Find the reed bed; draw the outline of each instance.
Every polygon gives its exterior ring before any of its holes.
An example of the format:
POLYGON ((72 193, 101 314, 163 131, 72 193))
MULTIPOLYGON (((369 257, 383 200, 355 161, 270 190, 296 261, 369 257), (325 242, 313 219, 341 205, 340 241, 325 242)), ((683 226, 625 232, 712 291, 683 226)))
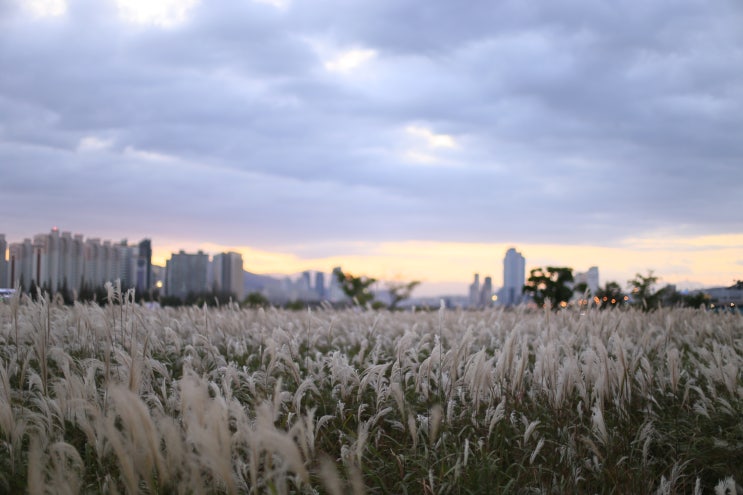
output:
POLYGON ((0 493, 229 493, 373 494, 380 493, 742 493, 743 470, 743 316, 685 309, 561 312, 515 310, 399 312, 319 309, 301 312, 242 309, 235 305, 212 308, 148 309, 133 303, 133 296, 109 287, 110 304, 63 306, 59 300, 16 298, 0 305, 0 493))

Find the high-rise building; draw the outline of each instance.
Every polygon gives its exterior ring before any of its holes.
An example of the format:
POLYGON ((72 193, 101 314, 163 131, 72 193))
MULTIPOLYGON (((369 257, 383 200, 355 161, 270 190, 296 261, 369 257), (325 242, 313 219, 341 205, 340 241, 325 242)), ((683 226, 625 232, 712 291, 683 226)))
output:
POLYGON ((311 272, 307 271, 302 272, 298 281, 298 286, 297 288, 300 293, 305 294, 311 291, 311 272))
POLYGON ((321 301, 326 297, 324 273, 320 272, 316 272, 315 277, 315 284, 314 289, 318 296, 321 301))
POLYGON ((500 292, 499 302, 503 305, 508 306, 516 305, 522 302, 523 289, 525 282, 525 258, 514 248, 508 249, 504 258, 503 286, 500 292))
POLYGON ((492 305, 492 298, 493 292, 492 277, 488 276, 484 278, 484 281, 480 293, 479 301, 479 305, 483 307, 488 307, 492 305))
POLYGON ((346 296, 341 286, 340 282, 338 278, 342 271, 341 267, 335 267, 332 272, 331 279, 329 283, 328 296, 328 300, 331 302, 339 302, 345 300, 346 296))
POLYGON ((4 234, 0 234, 0 288, 5 288, 10 287, 8 270, 7 251, 8 246, 4 234))
POLYGON ((152 272, 152 245, 150 239, 143 239, 138 245, 136 264, 136 280, 135 287, 138 292, 144 292, 148 291, 153 287, 152 272))
POLYGON ((244 282, 243 259, 241 254, 233 252, 228 252, 219 254, 214 256, 213 265, 213 276, 215 288, 220 291, 225 291, 233 294, 238 301, 242 301, 244 294, 244 282))
POLYGON ((175 296, 183 299, 190 293, 201 293, 209 290, 207 277, 209 260, 208 255, 200 251, 195 254, 187 254, 182 250, 178 253, 173 253, 170 259, 166 262, 165 291, 166 295, 171 296, 175 296))
POLYGON ((49 257, 47 256, 49 247, 49 237, 45 234, 38 234, 33 238, 32 268, 31 283, 42 288, 50 289, 49 282, 49 257))
POLYGON ((105 277, 103 271, 102 254, 103 248, 100 239, 96 238, 89 238, 85 240, 84 249, 84 258, 83 283, 89 288, 95 288, 103 285, 105 277))
POLYGON ((121 280, 122 288, 126 289, 133 288, 138 292, 147 292, 152 286, 152 268, 151 259, 152 255, 151 240, 145 239, 136 244, 129 245, 126 240, 122 240, 111 253, 119 258, 113 261, 118 264, 118 268, 116 272, 116 278, 121 280))
POLYGON ((469 292, 468 296, 469 306, 474 307, 479 306, 480 300, 480 288, 479 273, 474 274, 474 279, 473 283, 469 287, 469 292))
POLYGON ((79 290, 84 279, 85 265, 85 254, 82 234, 73 236, 68 232, 61 232, 55 226, 49 234, 39 234, 35 236, 32 245, 27 239, 20 249, 15 249, 14 257, 20 268, 16 265, 12 270, 20 275, 13 274, 10 278, 15 278, 14 283, 19 282, 22 276, 24 288, 29 288, 31 281, 40 287, 53 293, 62 290, 79 290), (28 257, 29 248, 31 253, 28 257))
POLYGON ((582 283, 586 284, 589 291, 594 295, 598 293, 599 287, 599 270, 597 266, 592 266, 585 272, 578 272, 574 275, 574 279, 573 284, 574 287, 582 283))
POLYGON ((103 258, 98 260, 97 267, 102 267, 103 282, 119 280, 124 291, 133 288, 138 292, 147 292, 151 287, 152 266, 151 261, 152 251, 150 239, 145 239, 137 244, 129 244, 124 238, 120 243, 113 245, 107 241, 103 243, 98 254, 103 258))
POLYGON ((76 291, 80 290, 83 281, 84 261, 84 247, 83 236, 79 234, 73 235, 69 232, 62 232, 59 241, 59 253, 58 272, 59 288, 76 291))
POLYGON ((21 243, 14 243, 9 246, 9 268, 8 266, 10 286, 14 287, 18 286, 23 290, 27 290, 31 287, 32 274, 33 246, 31 240, 27 238, 21 243))
POLYGON ((103 250, 102 248, 103 258, 102 263, 103 271, 102 269, 103 277, 102 284, 120 279, 120 271, 121 267, 120 262, 120 257, 119 246, 113 245, 111 241, 107 240, 103 242, 103 250))
MULTIPOLYGON (((123 289, 131 288, 137 281, 139 254, 139 246, 129 246, 125 239, 118 244, 94 238, 85 240, 81 234, 73 235, 69 232, 60 232, 56 227, 46 234, 38 234, 33 237, 33 242, 26 238, 23 243, 15 243, 10 245, 8 261, 6 267, 5 277, 0 277, 0 286, 7 284, 14 287, 17 283, 24 290, 28 290, 32 283, 52 293, 63 290, 79 292, 85 286, 90 289, 103 286, 107 282, 121 281, 123 289)), ((150 269, 151 245, 143 265, 143 270, 150 269)))

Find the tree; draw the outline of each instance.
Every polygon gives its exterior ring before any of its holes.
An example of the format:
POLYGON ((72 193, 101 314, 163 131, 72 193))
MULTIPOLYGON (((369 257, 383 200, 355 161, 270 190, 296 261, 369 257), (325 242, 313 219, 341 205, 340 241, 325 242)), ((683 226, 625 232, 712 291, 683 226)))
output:
POLYGON ((529 293, 539 307, 543 307, 548 300, 552 308, 557 309, 561 307, 565 307, 573 294, 573 290, 569 284, 574 280, 572 273, 573 269, 568 267, 556 267, 548 266, 546 269, 542 268, 531 269, 529 278, 523 288, 525 294, 529 293))
POLYGON ((583 296, 583 295, 590 294, 590 290, 587 283, 583 282, 576 284, 573 288, 573 292, 576 294, 583 296))
POLYGON ((681 300, 681 306, 689 307, 697 309, 710 303, 710 296, 700 291, 695 293, 682 295, 681 300))
POLYGON ((392 311, 396 310, 399 303, 409 298, 414 290, 420 283, 419 281, 413 281, 406 283, 389 283, 387 286, 391 299, 389 309, 392 311))
POLYGON ((35 301, 37 300, 38 296, 39 289, 37 285, 35 280, 32 279, 29 288, 29 294, 32 300, 35 301))
POLYGON ((616 307, 626 302, 626 296, 623 292, 620 285, 614 281, 610 281, 605 284, 604 288, 599 288, 595 296, 594 301, 599 305, 601 309, 605 309, 608 307, 616 307))
POLYGON ((61 295, 63 299, 65 305, 72 305, 74 301, 74 295, 72 290, 70 290, 66 277, 64 277, 63 282, 61 288, 58 289, 57 293, 61 295))
POLYGON ((660 304, 662 294, 654 290, 654 285, 658 282, 658 277, 653 275, 653 271, 649 269, 647 277, 637 273, 633 279, 628 281, 634 305, 646 311, 657 308, 660 304))
POLYGON ((228 291, 219 290, 214 286, 211 291, 189 292, 186 296, 183 302, 185 306, 194 306, 201 307, 205 304, 210 307, 218 307, 229 303, 236 300, 236 296, 232 293, 228 291))
POLYGON ((168 306, 173 307, 179 307, 183 305, 183 301, 180 297, 173 295, 161 295, 158 302, 163 308, 168 306))
POLYGON ((694 292, 690 294, 686 293, 682 293, 676 290, 674 285, 668 285, 655 293, 659 305, 670 307, 688 307, 697 309, 710 303, 710 299, 709 295, 702 292, 694 292))
POLYGON ((349 274, 345 274, 339 270, 336 273, 337 280, 340 284, 343 291, 350 299, 360 306, 366 306, 366 304, 374 299, 374 295, 369 288, 376 282, 376 279, 364 276, 357 277, 349 274))
POLYGON ((244 302, 245 305, 251 308, 268 307, 270 304, 269 300, 260 292, 251 292, 245 297, 244 302))
POLYGON ((293 311, 299 311, 306 310, 308 306, 307 303, 301 300, 293 300, 285 303, 283 307, 286 309, 293 311))

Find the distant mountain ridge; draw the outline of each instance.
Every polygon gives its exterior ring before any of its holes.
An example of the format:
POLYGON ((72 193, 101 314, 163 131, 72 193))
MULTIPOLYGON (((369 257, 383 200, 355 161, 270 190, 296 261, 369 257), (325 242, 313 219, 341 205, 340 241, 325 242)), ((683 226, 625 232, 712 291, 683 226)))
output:
POLYGON ((271 288, 279 286, 281 284, 281 280, 267 275, 262 275, 244 271, 244 288, 246 294, 253 292, 259 292, 267 288, 271 288))

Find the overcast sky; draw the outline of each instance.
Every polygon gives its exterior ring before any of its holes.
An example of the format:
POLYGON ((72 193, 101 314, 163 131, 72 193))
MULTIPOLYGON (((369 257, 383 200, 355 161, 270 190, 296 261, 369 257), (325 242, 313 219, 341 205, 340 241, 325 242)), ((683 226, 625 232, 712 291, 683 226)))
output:
POLYGON ((743 275, 743 5, 737 0, 553 0, 549 1, 297 0, 0 0, 0 230, 12 243, 53 227, 115 240, 151 237, 160 258, 177 248, 240 249, 247 269, 258 273, 331 268, 335 262, 379 276, 399 276, 437 282, 469 281, 473 270, 499 278, 504 250, 513 244, 525 254, 528 267, 550 262, 571 265, 582 271, 593 265, 624 282, 637 270, 653 269, 668 281, 726 285, 743 275), (464 271, 443 273, 442 264, 464 271))

